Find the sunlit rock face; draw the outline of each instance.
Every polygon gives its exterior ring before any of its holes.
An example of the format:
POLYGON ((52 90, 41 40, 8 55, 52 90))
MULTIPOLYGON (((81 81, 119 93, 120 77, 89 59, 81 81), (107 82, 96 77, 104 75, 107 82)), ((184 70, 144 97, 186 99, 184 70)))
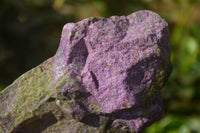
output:
POLYGON ((70 132, 77 133, 81 132, 94 133, 111 132, 115 133, 132 132, 139 132, 161 118, 163 113, 161 90, 169 77, 171 72, 170 53, 170 43, 167 23, 158 15, 154 12, 143 10, 131 14, 127 16, 113 16, 109 18, 88 18, 76 23, 69 23, 64 26, 58 50, 55 56, 49 59, 37 67, 24 74, 4 90, 0 94, 0 132, 11 133, 40 132, 47 133, 51 132, 66 133, 70 132))

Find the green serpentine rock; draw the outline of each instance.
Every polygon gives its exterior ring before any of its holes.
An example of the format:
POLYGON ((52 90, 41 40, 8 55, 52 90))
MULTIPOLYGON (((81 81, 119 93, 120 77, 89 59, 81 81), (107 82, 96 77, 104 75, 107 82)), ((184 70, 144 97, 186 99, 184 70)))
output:
POLYGON ((113 16, 109 18, 88 18, 76 23, 69 23, 64 26, 59 48, 55 56, 45 61, 45 62, 22 75, 9 86, 0 93, 0 133, 95 133, 110 133, 139 132, 161 118, 163 113, 163 109, 161 95, 161 89, 167 80, 171 72, 170 53, 170 44, 167 23, 156 14, 150 11, 140 11, 127 16, 113 16))

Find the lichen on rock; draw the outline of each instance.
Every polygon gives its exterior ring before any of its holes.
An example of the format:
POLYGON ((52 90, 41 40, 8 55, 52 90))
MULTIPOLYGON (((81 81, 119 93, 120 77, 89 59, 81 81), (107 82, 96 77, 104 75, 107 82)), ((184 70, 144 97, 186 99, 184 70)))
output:
POLYGON ((76 23, 69 23, 64 26, 58 50, 55 56, 49 59, 40 65, 25 73, 0 93, 0 132, 9 133, 30 133, 34 132, 53 133, 66 133, 70 132, 77 133, 79 132, 84 133, 139 132, 161 118, 163 114, 163 107, 161 94, 161 90, 168 79, 172 68, 170 61, 170 43, 168 29, 168 24, 158 15, 151 11, 143 10, 131 14, 127 16, 113 16, 109 18, 88 18, 76 23))

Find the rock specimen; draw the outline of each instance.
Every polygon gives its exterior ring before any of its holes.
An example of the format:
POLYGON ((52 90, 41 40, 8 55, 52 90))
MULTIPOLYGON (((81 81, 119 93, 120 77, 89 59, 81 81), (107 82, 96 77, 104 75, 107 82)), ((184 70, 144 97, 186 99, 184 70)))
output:
POLYGON ((29 71, 21 76, 4 90, 0 94, 0 133, 101 133, 110 133, 139 132, 162 117, 163 111, 161 95, 161 89, 166 82, 171 72, 170 53, 170 43, 167 23, 159 16, 153 12, 144 10, 133 13, 128 16, 113 16, 109 18, 88 18, 76 23, 69 23, 64 26, 59 48, 55 56, 29 71))

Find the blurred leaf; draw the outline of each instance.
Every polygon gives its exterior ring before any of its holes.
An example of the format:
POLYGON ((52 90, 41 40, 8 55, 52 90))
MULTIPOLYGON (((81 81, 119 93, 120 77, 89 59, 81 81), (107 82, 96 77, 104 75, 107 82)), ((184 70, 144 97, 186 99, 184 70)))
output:
POLYGON ((191 129, 193 132, 194 133, 200 133, 200 125, 199 127, 200 123, 200 117, 198 116, 195 116, 191 117, 191 119, 189 121, 191 129))
POLYGON ((190 4, 193 4, 198 2, 200 0, 189 0, 190 4))
POLYGON ((172 41, 173 46, 178 45, 182 35, 183 27, 178 25, 179 26, 176 26, 173 30, 171 40, 172 38, 171 42, 172 41))
POLYGON ((56 11, 57 10, 63 7, 65 0, 54 0, 53 7, 56 11))
POLYGON ((181 89, 180 90, 178 93, 179 97, 186 100, 191 100, 193 97, 195 93, 195 89, 193 88, 191 87, 193 86, 188 86, 190 87, 185 87, 181 89))
POLYGON ((95 0, 94 2, 94 6, 97 10, 99 12, 103 14, 105 11, 106 10, 106 6, 104 2, 102 1, 95 0))
POLYGON ((6 87, 4 87, 0 85, 0 91, 1 91, 6 87))
POLYGON ((182 125, 179 129, 179 133, 190 133, 190 127, 185 125, 182 125))
POLYGON ((193 25, 191 29, 190 30, 192 36, 198 40, 196 41, 200 41, 200 25, 193 25))
POLYGON ((190 132, 190 129, 188 122, 184 116, 179 116, 169 115, 165 117, 158 122, 147 128, 144 132, 145 133, 185 133, 183 132, 188 133, 190 132), (188 130, 189 132, 187 132, 188 130))
POLYGON ((40 7, 45 5, 46 1, 44 0, 26 0, 24 1, 28 3, 28 4, 40 7))
POLYGON ((179 64, 180 62, 179 66, 181 71, 184 72, 184 73, 189 71, 192 67, 196 61, 198 54, 199 50, 198 52, 199 45, 198 47, 198 43, 195 38, 194 38, 190 36, 191 37, 186 37, 182 38, 180 49, 180 53, 178 59, 179 57, 179 64))

